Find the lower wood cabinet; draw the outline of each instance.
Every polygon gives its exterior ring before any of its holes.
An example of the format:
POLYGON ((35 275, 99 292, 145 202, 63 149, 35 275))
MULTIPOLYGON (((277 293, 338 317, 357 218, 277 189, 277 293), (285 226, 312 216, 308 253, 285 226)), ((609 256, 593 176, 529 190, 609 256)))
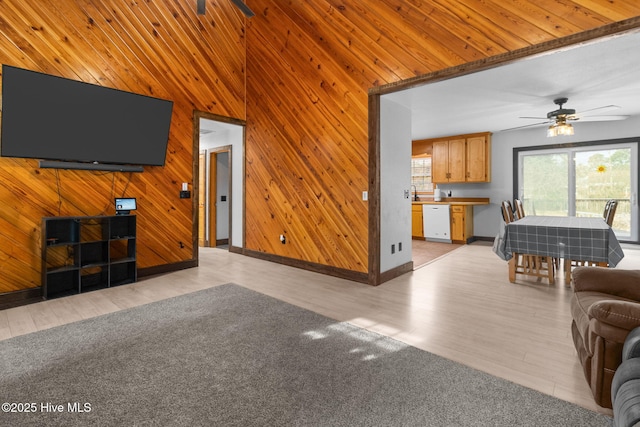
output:
POLYGON ((451 238, 454 243, 468 243, 473 236, 473 207, 470 205, 457 205, 451 204, 451 238))
POLYGON ((423 222, 423 208, 421 204, 412 204, 412 237, 417 238, 424 239, 423 222))

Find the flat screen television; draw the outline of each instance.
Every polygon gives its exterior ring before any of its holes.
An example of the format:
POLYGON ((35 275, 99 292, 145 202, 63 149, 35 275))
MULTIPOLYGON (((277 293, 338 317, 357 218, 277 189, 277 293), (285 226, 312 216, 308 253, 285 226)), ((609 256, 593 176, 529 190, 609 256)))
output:
POLYGON ((2 115, 0 149, 1 156, 83 163, 87 164, 144 165, 163 166, 165 162, 173 105, 172 101, 132 93, 4 65, 2 69, 2 115))
POLYGON ((137 203, 136 198, 115 198, 115 207, 117 215, 125 215, 130 213, 130 211, 137 209, 137 203))

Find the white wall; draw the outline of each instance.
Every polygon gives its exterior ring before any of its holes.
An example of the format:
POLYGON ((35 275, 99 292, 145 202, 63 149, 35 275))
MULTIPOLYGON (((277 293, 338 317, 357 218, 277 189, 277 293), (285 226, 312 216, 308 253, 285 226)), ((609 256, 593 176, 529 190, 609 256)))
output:
POLYGON ((482 237, 494 237, 498 232, 498 228, 501 216, 498 204, 503 200, 513 198, 513 149, 517 147, 535 146, 614 139, 640 136, 640 117, 633 117, 626 120, 609 122, 574 122, 575 135, 566 137, 546 138, 546 126, 531 128, 525 130, 496 133, 492 135, 491 182, 484 184, 443 184, 438 187, 444 190, 452 190, 452 197, 489 197, 491 204, 487 206, 474 206, 474 235, 482 237))
POLYGON ((380 158, 381 192, 380 196, 381 208, 381 242, 380 271, 384 272, 407 263, 412 260, 411 243, 411 197, 405 197, 404 191, 411 193, 411 117, 410 110, 400 105, 381 97, 380 118, 380 158), (391 253, 391 245, 395 245, 395 254, 391 253), (400 242, 402 246, 402 251, 398 251, 400 242))

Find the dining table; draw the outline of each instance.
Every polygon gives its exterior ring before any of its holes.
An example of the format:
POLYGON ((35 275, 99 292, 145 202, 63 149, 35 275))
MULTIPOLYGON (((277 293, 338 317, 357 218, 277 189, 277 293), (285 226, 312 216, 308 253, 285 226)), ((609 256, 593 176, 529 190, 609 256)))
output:
MULTIPOLYGON (((611 226, 607 224, 603 218, 564 216, 536 216, 530 215, 504 225, 504 229, 502 254, 505 259, 509 259, 515 254, 523 254, 543 256, 553 259, 563 259, 565 270, 565 283, 570 283, 572 261, 587 262, 602 266, 614 267, 624 258, 624 253, 611 226)), ((510 278, 515 276, 514 263, 510 261, 510 278)))

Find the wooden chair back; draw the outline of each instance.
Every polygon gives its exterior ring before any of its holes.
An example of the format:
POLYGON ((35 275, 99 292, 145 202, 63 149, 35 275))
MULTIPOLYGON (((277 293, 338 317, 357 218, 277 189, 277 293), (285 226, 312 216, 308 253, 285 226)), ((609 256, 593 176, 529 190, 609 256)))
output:
POLYGON ((514 214, 512 206, 510 201, 509 200, 505 200, 501 202, 501 207, 503 218, 506 224, 508 224, 514 221, 514 214))
POLYGON ((617 209, 618 201, 616 200, 609 200, 607 203, 607 209, 605 209, 605 213, 604 218, 606 222, 609 226, 612 226, 615 214, 617 209))
POLYGON ((523 204, 522 200, 518 199, 516 199, 514 200, 515 206, 515 211, 517 219, 520 219, 524 217, 525 215, 523 204))

